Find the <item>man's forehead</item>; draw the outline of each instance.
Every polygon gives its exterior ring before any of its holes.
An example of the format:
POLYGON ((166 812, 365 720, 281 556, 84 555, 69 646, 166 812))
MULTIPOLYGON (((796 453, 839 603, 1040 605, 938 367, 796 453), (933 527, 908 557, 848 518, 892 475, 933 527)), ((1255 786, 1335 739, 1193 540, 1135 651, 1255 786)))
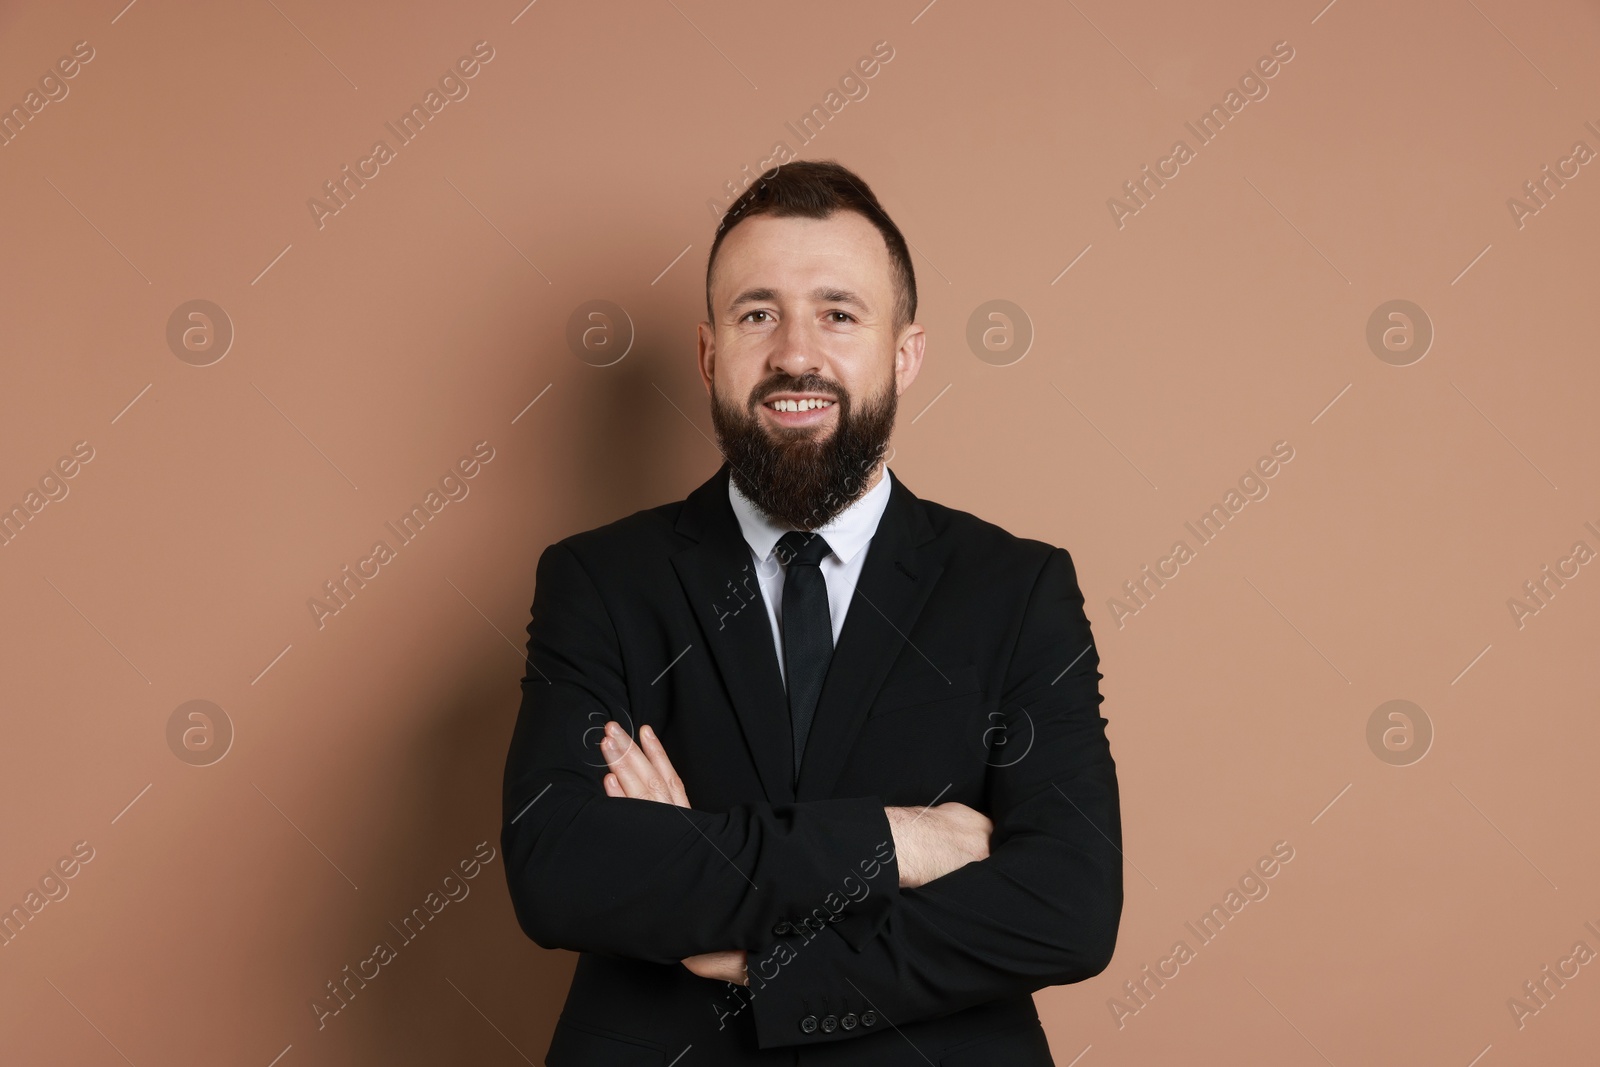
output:
POLYGON ((866 296, 869 290, 890 285, 888 251, 878 229, 856 212, 839 211, 825 219, 797 217, 754 216, 737 226, 725 239, 714 270, 713 282, 725 299, 752 287, 790 296, 811 295, 816 289, 835 288, 866 296))

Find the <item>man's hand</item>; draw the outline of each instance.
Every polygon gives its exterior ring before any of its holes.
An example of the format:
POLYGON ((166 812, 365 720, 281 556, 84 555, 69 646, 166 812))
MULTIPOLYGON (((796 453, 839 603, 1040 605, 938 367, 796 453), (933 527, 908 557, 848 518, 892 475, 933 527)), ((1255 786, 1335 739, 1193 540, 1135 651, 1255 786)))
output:
POLYGON ((742 950, 728 950, 697 955, 681 961, 684 966, 697 976, 743 986, 748 985, 747 964, 747 953, 742 950))
POLYGON ((993 826, 989 817, 959 802, 948 802, 934 807, 885 807, 892 831, 901 887, 914 888, 954 871, 967 864, 987 858, 993 826))
POLYGON ((641 727, 639 744, 635 744, 622 727, 614 721, 608 721, 600 747, 610 769, 603 782, 607 796, 652 800, 682 807, 691 807, 684 788, 659 740, 648 725, 641 727))
MULTIPOLYGON (((608 721, 600 747, 609 767, 602 784, 608 796, 650 800, 682 807, 690 807, 684 787, 654 731, 647 725, 640 728, 640 743, 635 745, 622 727, 614 721, 608 721)), ((701 954, 680 961, 685 967, 698 976, 740 985, 748 985, 746 951, 728 950, 701 954)))

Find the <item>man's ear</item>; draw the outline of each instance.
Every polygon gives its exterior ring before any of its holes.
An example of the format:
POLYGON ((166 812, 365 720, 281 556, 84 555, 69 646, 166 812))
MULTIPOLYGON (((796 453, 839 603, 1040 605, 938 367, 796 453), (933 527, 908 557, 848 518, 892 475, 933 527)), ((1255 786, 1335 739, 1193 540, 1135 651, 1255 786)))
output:
POLYGON ((922 365, 925 347, 926 335, 924 328, 918 323, 912 323, 902 331, 900 342, 895 354, 895 374, 897 395, 903 395, 916 378, 922 365))
POLYGON ((715 336, 714 327, 709 321, 703 321, 697 325, 697 365, 708 396, 712 394, 712 381, 714 373, 715 351, 715 336))

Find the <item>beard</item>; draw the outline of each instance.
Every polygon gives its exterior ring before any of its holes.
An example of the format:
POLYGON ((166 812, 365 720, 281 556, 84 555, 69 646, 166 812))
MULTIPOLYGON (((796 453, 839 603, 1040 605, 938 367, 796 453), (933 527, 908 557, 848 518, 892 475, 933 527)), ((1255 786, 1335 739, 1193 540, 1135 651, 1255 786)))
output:
POLYGON ((866 492, 868 476, 886 451, 898 405, 893 374, 878 396, 866 398, 858 410, 853 397, 841 386, 814 374, 795 378, 783 375, 757 385, 744 408, 725 402, 712 389, 711 412, 715 431, 735 485, 774 522, 810 532, 825 525, 866 492), (833 396, 837 410, 832 432, 816 427, 774 427, 769 434, 755 408, 764 398, 780 392, 823 393, 833 396))

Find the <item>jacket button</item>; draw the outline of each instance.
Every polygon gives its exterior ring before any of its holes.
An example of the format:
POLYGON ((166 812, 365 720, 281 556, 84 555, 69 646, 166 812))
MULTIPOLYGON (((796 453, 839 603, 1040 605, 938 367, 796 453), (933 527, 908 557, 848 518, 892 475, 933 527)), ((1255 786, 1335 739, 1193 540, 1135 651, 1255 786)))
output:
POLYGON ((830 1013, 821 1019, 821 1029, 826 1033, 831 1033, 837 1029, 838 1025, 838 1018, 830 1013))
POLYGON ((873 1011, 869 1010, 862 1013, 860 1020, 863 1026, 868 1027, 874 1026, 877 1020, 877 1014, 873 1011))
POLYGON ((800 1020, 800 1027, 803 1033, 809 1034, 815 1032, 818 1025, 818 1021, 816 1015, 808 1015, 800 1020))
POLYGON ((773 933, 780 936, 790 934, 794 930, 788 921, 779 921, 773 928, 773 933))
POLYGON ((846 1030, 852 1030, 858 1023, 858 1017, 853 1013, 848 1013, 840 1018, 840 1025, 846 1030))

